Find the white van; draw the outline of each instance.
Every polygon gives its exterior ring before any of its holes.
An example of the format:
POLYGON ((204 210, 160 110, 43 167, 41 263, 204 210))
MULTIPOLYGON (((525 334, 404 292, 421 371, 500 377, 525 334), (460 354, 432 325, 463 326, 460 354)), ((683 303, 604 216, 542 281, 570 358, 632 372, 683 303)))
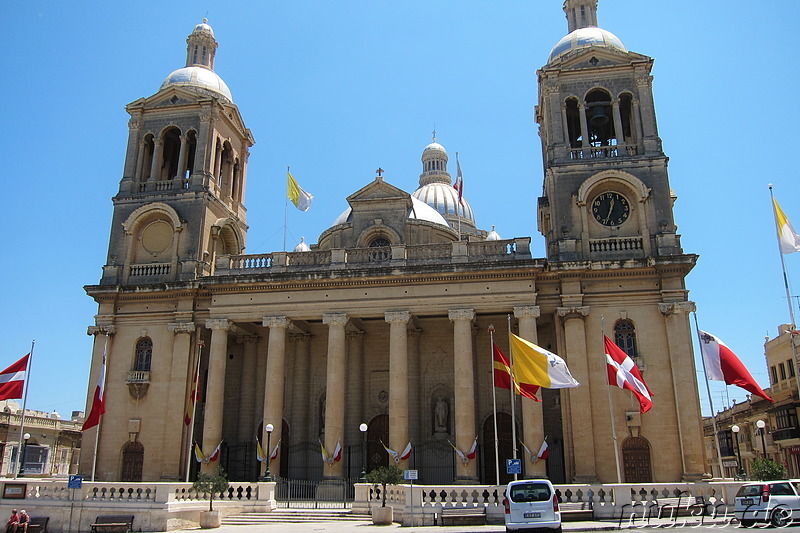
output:
POLYGON ((504 501, 506 531, 521 531, 537 529, 547 529, 552 530, 556 533, 561 533, 562 527, 557 495, 551 482, 547 479, 515 480, 507 485, 504 501))

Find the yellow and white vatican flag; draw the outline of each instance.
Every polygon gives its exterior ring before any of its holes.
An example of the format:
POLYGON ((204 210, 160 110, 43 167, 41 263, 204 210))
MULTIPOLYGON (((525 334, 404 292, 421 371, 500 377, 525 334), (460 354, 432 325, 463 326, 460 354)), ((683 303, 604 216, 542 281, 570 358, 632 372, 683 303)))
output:
POLYGON ((792 225, 773 196, 774 211, 780 248, 782 254, 788 254, 800 251, 800 235, 797 234, 792 225))
POLYGON ((313 196, 302 189, 289 171, 287 171, 288 180, 287 193, 288 197, 297 208, 302 211, 308 211, 311 205, 313 198, 313 196))
POLYGON ((551 389, 576 387, 580 385, 571 374, 564 360, 557 355, 539 346, 510 333, 511 339, 511 346, 513 371, 514 377, 521 385, 535 385, 551 389))

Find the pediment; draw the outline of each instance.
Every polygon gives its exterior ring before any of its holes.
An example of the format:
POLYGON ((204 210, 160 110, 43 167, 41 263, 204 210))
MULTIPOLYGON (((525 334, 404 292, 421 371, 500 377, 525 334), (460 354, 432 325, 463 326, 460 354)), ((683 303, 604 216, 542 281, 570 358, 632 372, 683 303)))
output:
POLYGON ((179 86, 171 86, 151 96, 139 99, 129 105, 129 107, 133 106, 140 107, 147 109, 153 109, 177 106, 198 105, 201 100, 207 99, 207 97, 203 97, 192 91, 183 89, 179 86))
POLYGON ((411 199, 410 194, 386 182, 381 178, 376 178, 374 181, 347 197, 348 202, 352 207, 355 203, 381 200, 379 201, 406 200, 410 205, 411 199))
POLYGON ((625 66, 644 61, 651 61, 651 58, 634 52, 625 52, 604 46, 591 46, 575 50, 561 58, 558 62, 548 65, 547 69, 570 70, 575 70, 593 68, 612 67, 625 66))

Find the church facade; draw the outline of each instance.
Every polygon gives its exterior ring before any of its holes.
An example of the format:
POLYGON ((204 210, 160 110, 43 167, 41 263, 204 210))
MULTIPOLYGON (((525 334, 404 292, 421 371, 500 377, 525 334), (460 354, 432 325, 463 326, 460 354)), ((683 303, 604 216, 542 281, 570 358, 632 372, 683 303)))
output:
POLYGON ((390 461, 386 448, 400 452, 411 442, 412 454, 397 465, 418 470, 420 483, 495 483, 491 337, 508 354, 508 330, 563 357, 580 386, 572 389, 541 389, 541 403, 517 396, 513 410, 509 390, 497 389, 500 460, 512 457, 513 433, 534 453, 546 438, 551 451, 548 460, 535 462, 522 450, 524 476, 548 475, 554 482, 617 482, 617 455, 623 482, 664 482, 700 478, 706 465, 688 314, 693 309, 684 280, 698 258, 682 251, 672 211, 674 200, 658 133, 652 91, 652 58, 627 50, 620 39, 597 26, 597 0, 566 0, 568 31, 538 73, 539 95, 536 110, 545 165, 543 193, 538 202, 538 228, 546 243, 546 258, 531 257, 530 237, 507 239, 478 227, 468 201, 454 188, 446 149, 435 140, 423 149, 419 188, 409 194, 379 175, 346 198, 350 207, 311 246, 301 243, 294 251, 243 255, 247 231, 245 197, 249 149, 255 141, 223 80, 213 72, 217 39, 205 20, 189 35, 186 66, 171 73, 154 95, 129 103, 129 137, 123 175, 114 202, 108 258, 100 282, 85 289, 97 301, 90 392, 105 369, 107 409, 100 426, 86 431, 80 470, 88 476, 95 463, 97 480, 182 480, 195 474, 194 442, 206 456, 219 448, 218 460, 233 480, 256 480, 266 469, 257 459, 256 436, 271 460, 270 474, 293 479, 357 479, 361 471, 390 461), (629 391, 608 390, 603 331, 636 361, 654 395, 653 410, 641 415, 629 391), (477 443, 475 459, 461 458, 454 447, 466 454, 477 443), (198 402, 192 403, 194 383, 199 383, 198 402), (97 455, 89 444, 98 435, 97 455))

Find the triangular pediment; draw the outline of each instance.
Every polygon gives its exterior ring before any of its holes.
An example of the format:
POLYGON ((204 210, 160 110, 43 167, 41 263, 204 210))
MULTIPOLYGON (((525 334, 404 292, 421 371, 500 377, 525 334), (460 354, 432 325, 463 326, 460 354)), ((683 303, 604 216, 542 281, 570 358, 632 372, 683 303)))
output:
POLYGON ((552 63, 545 68, 549 69, 572 70, 587 69, 624 66, 651 60, 649 57, 633 52, 624 52, 616 49, 598 45, 577 49, 564 56, 558 61, 552 63))
POLYGON ((410 194, 386 182, 380 178, 376 178, 374 181, 347 197, 348 203, 352 206, 361 202, 404 200, 410 205, 411 201, 410 194))

